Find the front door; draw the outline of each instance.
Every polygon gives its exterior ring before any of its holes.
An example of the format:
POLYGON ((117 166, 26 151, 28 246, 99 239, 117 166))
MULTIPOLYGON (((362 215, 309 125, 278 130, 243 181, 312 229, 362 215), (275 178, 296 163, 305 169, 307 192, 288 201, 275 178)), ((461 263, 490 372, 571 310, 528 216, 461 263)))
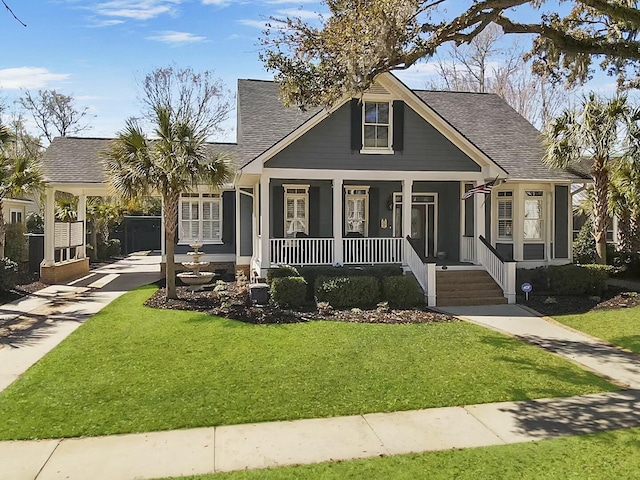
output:
POLYGON ((435 203, 413 203, 411 211, 411 238, 415 249, 423 258, 431 257, 435 257, 436 253, 436 244, 435 203))
POLYGON ((427 217, 427 205, 421 204, 413 204, 411 211, 411 237, 413 245, 417 253, 423 258, 427 256, 427 237, 426 233, 427 217))

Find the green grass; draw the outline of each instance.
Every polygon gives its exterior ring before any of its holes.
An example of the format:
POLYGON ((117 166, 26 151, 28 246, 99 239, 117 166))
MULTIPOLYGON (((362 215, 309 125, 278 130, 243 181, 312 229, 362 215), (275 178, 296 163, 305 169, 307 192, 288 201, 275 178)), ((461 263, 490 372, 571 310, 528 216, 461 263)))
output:
POLYGON ((181 480, 290 480, 300 479, 329 480, 335 479, 400 480, 428 479, 433 480, 503 480, 534 480, 555 479, 570 480, 637 479, 640 474, 640 428, 536 442, 409 455, 262 470, 256 470, 181 478, 181 480))
POLYGON ((599 377, 544 351, 478 326, 461 322, 424 325, 373 325, 330 322, 261 326, 251 325, 192 312, 154 310, 141 305, 153 293, 153 287, 145 287, 120 297, 79 329, 0 395, 0 439, 21 439, 100 435, 279 420, 323 417, 558 396, 568 396, 617 389, 599 377))
POLYGON ((576 315, 566 315, 554 317, 557 321, 573 328, 632 351, 640 354, 640 306, 635 308, 612 310, 598 310, 576 315))

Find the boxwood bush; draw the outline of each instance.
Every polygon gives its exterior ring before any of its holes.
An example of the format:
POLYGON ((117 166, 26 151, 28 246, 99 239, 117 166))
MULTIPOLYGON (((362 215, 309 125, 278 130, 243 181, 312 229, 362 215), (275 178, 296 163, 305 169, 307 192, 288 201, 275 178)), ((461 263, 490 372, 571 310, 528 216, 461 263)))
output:
POLYGON ((394 265, 376 265, 374 266, 344 266, 340 267, 326 266, 309 266, 299 268, 300 275, 304 277, 309 287, 307 293, 307 300, 313 300, 315 293, 316 278, 320 277, 325 277, 329 278, 338 277, 344 277, 367 276, 381 279, 392 276, 403 276, 402 266, 394 265))
POLYGON ((280 277, 272 278, 270 289, 272 301, 280 308, 296 308, 300 307, 306 303, 306 298, 307 284, 304 278, 299 276, 289 276, 287 277, 280 277))
POLYGON ((278 278, 295 277, 300 277, 301 275, 295 267, 287 265, 283 265, 276 267, 272 267, 267 270, 267 282, 270 286, 274 279, 278 278))
POLYGON ((379 278, 367 276, 331 277, 321 276, 316 279, 315 286, 316 296, 319 302, 328 302, 333 308, 346 308, 359 307, 366 308, 375 306, 381 299, 379 278))
POLYGON ((424 295, 422 289, 413 275, 407 275, 403 276, 392 276, 383 279, 383 298, 388 302, 391 307, 403 309, 411 308, 424 303, 424 295))
POLYGON ((614 268, 606 265, 579 265, 572 264, 559 266, 539 267, 535 269, 517 269, 517 284, 518 290, 524 281, 532 284, 534 293, 544 293, 562 295, 602 295, 607 288, 607 279, 614 268))
POLYGON ((0 261, 0 292, 7 292, 16 287, 16 278, 18 271, 18 264, 14 261, 8 258, 2 258, 0 261))

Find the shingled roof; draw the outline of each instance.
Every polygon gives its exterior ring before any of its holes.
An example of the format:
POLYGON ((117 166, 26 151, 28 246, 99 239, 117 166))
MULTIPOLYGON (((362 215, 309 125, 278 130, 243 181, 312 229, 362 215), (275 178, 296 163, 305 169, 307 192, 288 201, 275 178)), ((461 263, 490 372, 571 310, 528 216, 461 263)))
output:
POLYGON ((240 165, 244 165, 277 143, 315 115, 322 110, 317 108, 304 111, 294 108, 286 108, 280 100, 278 84, 272 81, 254 80, 238 80, 238 143, 240 147, 240 165))
MULTIPOLYGON (((71 137, 57 137, 51 142, 44 155, 42 161, 43 172, 47 182, 58 184, 102 184, 106 181, 103 170, 102 161, 102 153, 108 149, 109 143, 114 139, 71 137)), ((230 155, 233 162, 237 162, 236 144, 224 143, 210 143, 206 145, 210 154, 223 153, 230 155)))
POLYGON ((461 92, 413 90, 415 94, 426 104, 493 161, 509 173, 509 179, 527 180, 531 179, 552 180, 575 180, 582 177, 571 171, 550 169, 542 162, 543 154, 543 146, 539 131, 499 96, 495 94, 461 92))

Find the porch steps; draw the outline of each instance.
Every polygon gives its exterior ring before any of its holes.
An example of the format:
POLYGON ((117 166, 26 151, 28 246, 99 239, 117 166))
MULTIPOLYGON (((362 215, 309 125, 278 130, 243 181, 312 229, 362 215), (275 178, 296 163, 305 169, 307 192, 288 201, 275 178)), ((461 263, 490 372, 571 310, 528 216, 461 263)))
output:
POLYGON ((498 286, 490 275, 485 270, 458 270, 454 271, 440 271, 436 272, 436 306, 461 306, 506 304, 508 300, 504 297, 502 289, 498 286))

